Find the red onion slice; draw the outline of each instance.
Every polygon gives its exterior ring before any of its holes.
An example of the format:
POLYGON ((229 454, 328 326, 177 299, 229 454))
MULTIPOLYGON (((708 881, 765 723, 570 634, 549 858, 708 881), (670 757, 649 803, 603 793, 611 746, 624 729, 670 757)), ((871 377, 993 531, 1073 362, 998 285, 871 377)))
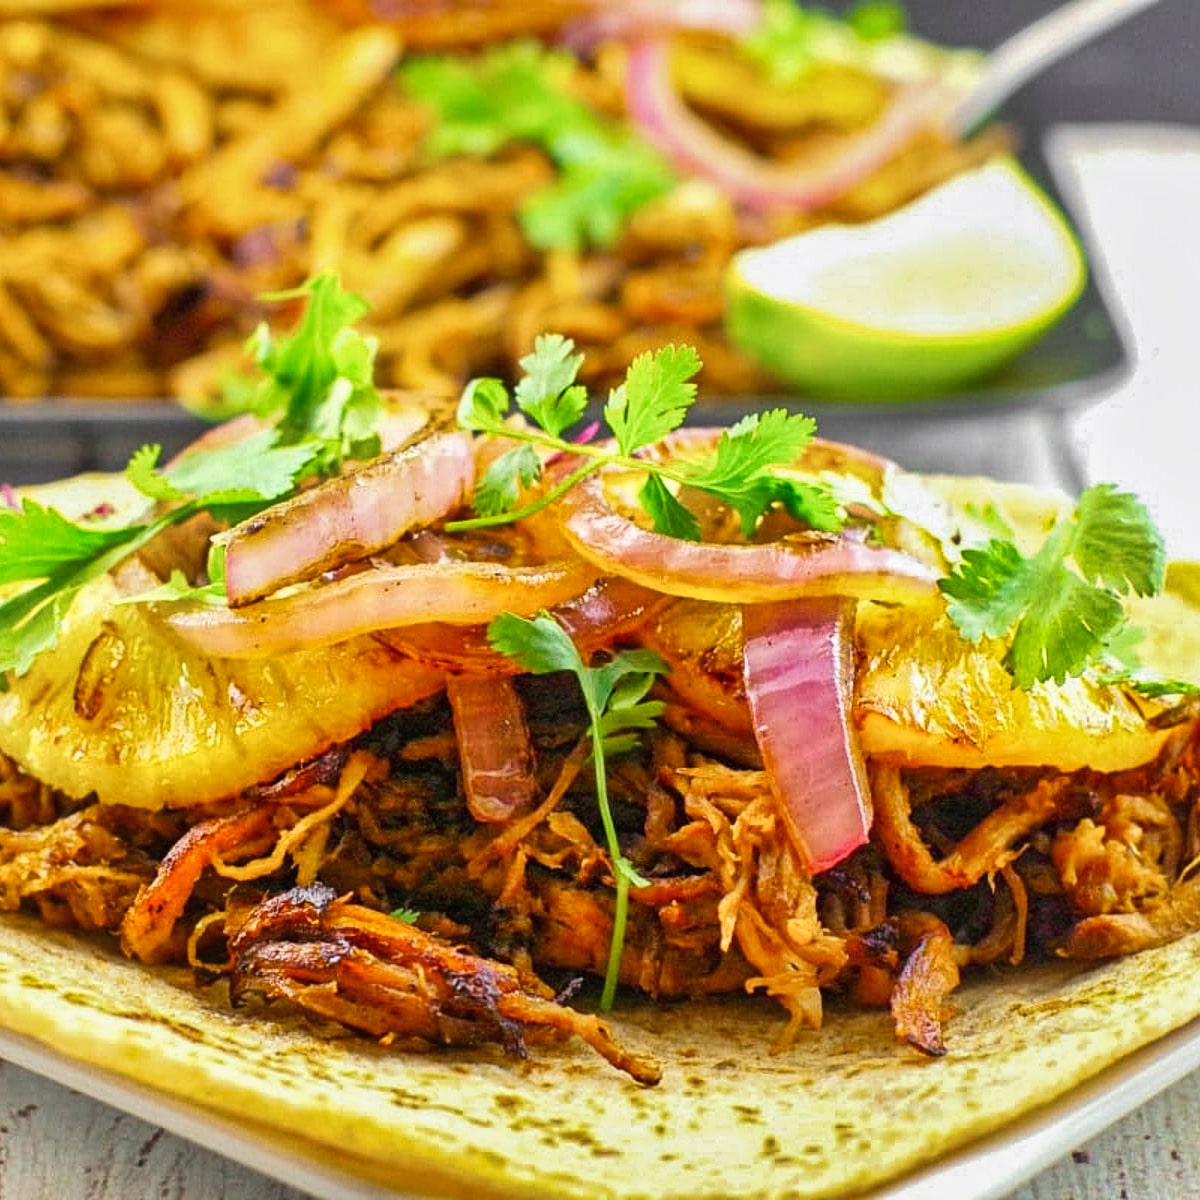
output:
POLYGON ((887 162, 919 132, 935 120, 945 103, 940 88, 934 83, 901 84, 874 124, 848 137, 836 154, 818 161, 779 162, 763 158, 726 137, 687 106, 672 80, 669 42, 647 37, 631 46, 627 76, 627 101, 630 114, 646 138, 681 169, 707 178, 719 185, 735 202, 755 211, 782 206, 814 211, 835 200, 887 162))
POLYGON ((500 675, 449 675, 446 682, 446 694, 450 704, 461 765, 466 804, 473 817, 481 823, 502 823, 532 807, 535 797, 534 755, 524 710, 512 678, 500 675))
POLYGON ((854 602, 828 598, 773 606, 748 606, 743 610, 745 682, 756 737, 770 782, 794 844, 813 875, 833 866, 867 841, 871 822, 870 790, 863 756, 852 722, 854 670, 854 602))
POLYGON ((666 594, 720 602, 773 603, 806 596, 837 595, 876 599, 903 600, 935 592, 937 575, 932 569, 904 552, 869 545, 847 538, 817 537, 808 542, 791 539, 761 544, 720 544, 685 541, 648 530, 616 511, 606 499, 599 474, 587 478, 560 500, 564 535, 578 554, 604 572, 623 577, 666 594))
POLYGON ((679 30, 693 30, 719 33, 734 37, 745 35, 758 27, 762 20, 762 7, 758 0, 624 0, 619 4, 595 3, 587 13, 567 22, 559 34, 559 41, 573 50, 589 53, 606 40, 630 38, 679 30))
POLYGON ((474 479, 474 441, 467 432, 439 433, 401 450, 384 456, 277 504, 231 530, 225 540, 226 593, 233 607, 253 602, 288 584, 313 578, 339 563, 366 557, 387 547, 412 528, 432 522, 461 504, 474 479))
POLYGON ((503 611, 529 617, 581 594, 595 580, 596 572, 587 564, 574 559, 534 566, 507 567, 481 561, 377 567, 236 608, 206 607, 166 610, 165 619, 179 635, 216 657, 247 658, 270 656, 305 647, 337 644, 356 636, 405 625, 435 621, 457 625, 484 624, 503 611))

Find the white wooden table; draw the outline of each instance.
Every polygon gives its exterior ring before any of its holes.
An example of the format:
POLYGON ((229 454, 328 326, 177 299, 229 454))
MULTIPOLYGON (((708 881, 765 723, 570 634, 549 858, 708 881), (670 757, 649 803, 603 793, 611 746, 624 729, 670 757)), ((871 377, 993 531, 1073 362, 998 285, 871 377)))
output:
MULTIPOLYGON (((1078 202, 1106 253, 1101 268, 1128 319, 1139 362, 1126 386, 1080 420, 1078 433, 1089 477, 1117 480, 1142 494, 1153 507, 1175 555, 1200 558, 1200 527, 1194 518, 1197 489, 1196 412, 1200 402, 1200 336, 1195 327, 1195 291, 1200 275, 1200 130, 1076 129, 1065 131, 1057 147, 1078 202)), ((252 1172, 146 1122, 86 1098, 7 1063, 0 1063, 0 1200, 300 1200, 302 1193, 282 1182, 252 1172)), ((1033 1178, 1013 1194, 1012 1200, 1180 1200, 1200 1196, 1200 1075, 1184 1079, 1033 1178)))

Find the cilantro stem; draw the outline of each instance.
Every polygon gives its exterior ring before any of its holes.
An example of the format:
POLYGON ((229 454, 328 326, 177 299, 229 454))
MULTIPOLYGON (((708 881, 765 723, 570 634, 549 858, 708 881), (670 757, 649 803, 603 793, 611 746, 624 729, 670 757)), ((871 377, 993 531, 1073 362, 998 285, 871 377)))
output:
POLYGON ((445 522, 445 531, 452 532, 509 524, 540 512, 578 485, 585 478, 605 466, 616 466, 657 475, 682 485, 690 481, 687 461, 678 468, 656 461, 615 452, 602 446, 571 442, 532 430, 515 430, 506 425, 477 425, 479 433, 521 441, 557 452, 586 457, 591 460, 567 475, 551 488, 522 507, 488 515, 445 522))
POLYGON ((534 500, 520 508, 484 516, 445 522, 444 527, 447 533, 508 524, 533 515, 547 507, 569 491, 585 478, 600 468, 604 464, 597 462, 589 462, 564 477, 558 484, 534 500))
POLYGON ((606 971, 600 1002, 601 1011, 609 1011, 614 1004, 627 922, 630 867, 621 852, 617 833, 609 802, 602 731, 599 712, 592 711, 591 734, 597 804, 612 865, 615 888, 615 904, 606 971))
POLYGON ((589 720, 588 739, 580 742, 579 749, 590 743, 597 804, 612 871, 615 894, 614 916, 600 1008, 606 1011, 613 1007, 626 931, 630 885, 647 883, 623 855, 609 799, 606 756, 611 750, 628 749, 632 743, 629 735, 651 727, 663 707, 659 702, 643 700, 655 676, 667 670, 666 663, 653 652, 642 650, 619 651, 600 666, 587 666, 565 629, 546 612, 531 620, 507 613, 494 618, 488 628, 488 640, 494 648, 536 675, 568 671, 577 678, 589 720))

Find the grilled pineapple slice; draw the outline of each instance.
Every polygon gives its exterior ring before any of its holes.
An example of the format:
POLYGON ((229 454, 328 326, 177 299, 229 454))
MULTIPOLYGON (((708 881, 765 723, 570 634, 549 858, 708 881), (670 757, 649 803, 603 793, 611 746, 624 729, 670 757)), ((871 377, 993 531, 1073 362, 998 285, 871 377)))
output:
POLYGON ((210 658, 175 636, 144 604, 118 604, 118 585, 107 575, 81 591, 62 624, 56 648, 40 655, 26 675, 11 680, 8 692, 0 694, 0 749, 32 775, 76 798, 94 793, 100 801, 150 808, 199 804, 229 796, 278 774, 361 732, 380 717, 440 689, 441 675, 400 656, 369 636, 332 648, 296 652, 270 660, 235 661, 210 658))
MULTIPOLYGON (((9 690, 0 693, 0 750, 32 775, 73 797, 96 796, 100 801, 152 808, 201 804, 229 796, 270 779, 366 729, 379 718, 440 689, 441 675, 400 656, 367 636, 335 648, 294 653, 263 661, 235 662, 210 658, 181 640, 143 604, 120 604, 119 584, 107 575, 82 589, 62 622, 56 648, 40 655, 24 677, 9 679, 9 690)), ((147 502, 122 476, 92 473, 22 491, 74 519, 85 513, 120 525, 139 518, 147 502)))
MULTIPOLYGON (((1152 727, 1148 720, 1164 707, 1118 687, 1101 686, 1082 677, 1018 690, 1001 663, 1003 646, 986 642, 973 646, 963 641, 950 624, 938 599, 897 610, 861 605, 858 626, 859 665, 855 711, 866 753, 911 764, 969 768, 1022 765, 1112 771, 1145 763, 1157 754, 1169 731, 1152 727)), ((1200 573, 1191 564, 1173 564, 1164 594, 1130 601, 1130 618, 1147 633, 1139 652, 1146 666, 1164 678, 1196 677, 1200 664, 1200 586, 1187 587, 1200 573)), ((1054 517, 1071 503, 1065 495, 1042 488, 965 477, 929 476, 923 482, 961 518, 969 505, 994 506, 1026 552, 1036 549, 1054 517)))
MULTIPOLYGON (((858 628, 859 663, 855 712, 865 753, 906 764, 974 768, 985 766, 1050 766, 1069 771, 1085 768, 1113 771, 1147 762, 1157 754, 1169 731, 1152 727, 1147 719, 1162 707, 1118 687, 1102 686, 1082 678, 1036 685, 1027 691, 1016 687, 1001 662, 1002 648, 985 643, 975 646, 963 641, 946 618, 939 601, 892 611, 871 605, 860 609, 858 628)), ((1162 648, 1173 658, 1200 666, 1200 624, 1195 610, 1170 593, 1141 606, 1136 619, 1152 624, 1162 648)))

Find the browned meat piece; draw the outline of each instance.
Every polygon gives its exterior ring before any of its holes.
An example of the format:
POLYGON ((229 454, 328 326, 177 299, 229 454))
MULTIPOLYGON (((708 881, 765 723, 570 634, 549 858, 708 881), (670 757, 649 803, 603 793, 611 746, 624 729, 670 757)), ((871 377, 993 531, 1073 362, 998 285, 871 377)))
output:
MULTIPOLYGON (((620 971, 621 981, 657 998, 675 998, 741 990, 753 971, 740 953, 721 954, 720 929, 717 917, 718 894, 715 878, 706 875, 652 885, 650 889, 633 889, 620 971)), ((611 891, 586 889, 553 879, 537 882, 534 957, 539 965, 604 975, 612 932, 611 891)))
POLYGON ((917 933, 918 940, 908 956, 891 993, 890 1006, 897 1038, 925 1054, 935 1057, 946 1054, 942 1026, 944 999, 959 985, 959 970, 954 954, 953 938, 942 921, 924 914, 913 914, 903 925, 917 925, 919 929, 901 928, 902 937, 917 933))
POLYGON ((1174 887, 1164 898, 1141 911, 1110 913, 1084 918, 1073 927, 1062 950, 1065 957, 1080 959, 1099 959, 1128 954, 1175 940, 1200 927, 1200 876, 1192 875, 1174 887))
POLYGON ((94 805, 45 824, 18 831, 0 830, 0 909, 12 911, 27 903, 35 904, 48 924, 92 930, 115 930, 138 890, 154 875, 154 861, 139 843, 161 842, 175 831, 170 817, 113 806, 94 805))
POLYGON ((875 838, 900 877, 917 892, 936 896, 971 886, 985 876, 998 871, 1020 853, 1018 841, 1063 812, 1072 778, 1068 775, 1038 782, 1031 790, 995 808, 941 860, 935 860, 912 821, 910 797, 898 768, 878 765, 872 771, 872 792, 875 810, 875 838))
POLYGON ((160 962, 174 955, 172 934, 202 873, 219 854, 256 847, 264 851, 275 839, 272 807, 259 805, 233 814, 204 821, 188 830, 164 857, 153 880, 141 889, 125 916, 121 929, 123 948, 127 954, 147 962, 160 962))
POLYGON ((541 982, 522 977, 514 968, 474 955, 398 919, 338 898, 331 888, 315 885, 290 891, 261 902, 246 915, 231 936, 232 998, 236 1003, 252 992, 285 999, 307 1010, 372 1035, 451 1045, 498 1042, 511 1054, 524 1056, 526 1034, 544 1029, 581 1038, 608 1061, 643 1084, 658 1083, 661 1072, 656 1063, 620 1047, 604 1020, 559 1004, 541 982))

